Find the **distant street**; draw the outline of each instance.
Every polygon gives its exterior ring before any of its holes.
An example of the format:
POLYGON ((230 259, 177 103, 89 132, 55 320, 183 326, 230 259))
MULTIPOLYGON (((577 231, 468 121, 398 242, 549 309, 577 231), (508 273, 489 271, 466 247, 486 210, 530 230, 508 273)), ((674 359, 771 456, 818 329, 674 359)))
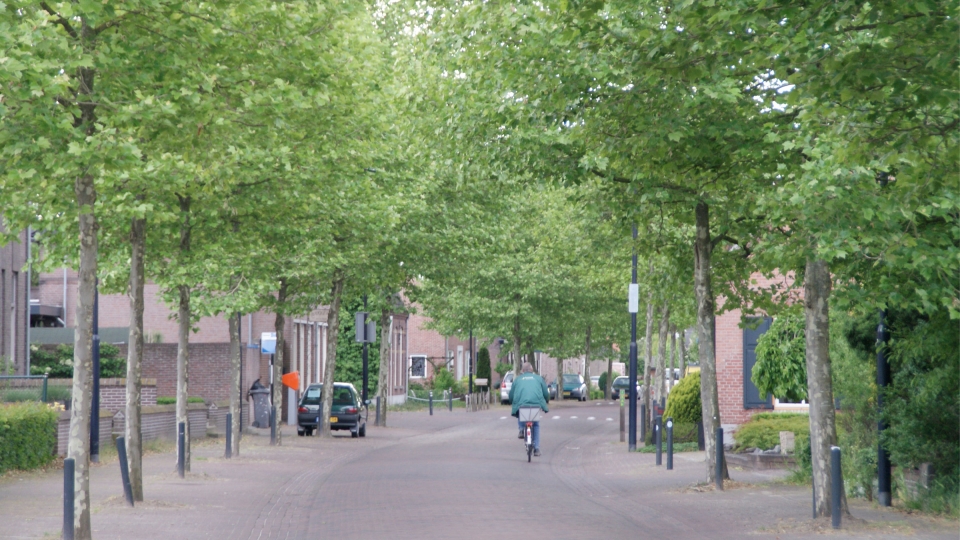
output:
MULTIPOLYGON (((704 476, 703 453, 677 454, 674 472, 655 467, 653 454, 627 454, 626 445, 618 442, 619 410, 617 405, 569 402, 554 406, 543 422, 542 457, 528 464, 507 406, 475 413, 437 408, 433 417, 424 412, 390 413, 390 429, 369 427, 366 439, 351 439, 340 434, 332 442, 285 432, 282 448, 270 448, 263 435, 245 437, 242 457, 224 461, 219 443, 205 442, 195 449, 193 471, 184 481, 173 474, 173 454, 154 454, 145 458, 145 502, 132 510, 123 504, 116 458, 92 469, 94 538, 268 538, 393 539, 588 538, 736 539, 750 537, 815 538, 823 533, 810 519, 810 489, 771 483, 784 472, 730 471, 737 483, 723 493, 690 488, 704 476)), ((57 538, 61 518, 60 471, 4 477, 0 484, 0 538, 57 538)), ((848 522, 854 529, 841 532, 840 538, 957 538, 957 527, 947 522, 914 519, 894 511, 880 511, 859 500, 851 501, 853 514, 870 522, 848 522)))

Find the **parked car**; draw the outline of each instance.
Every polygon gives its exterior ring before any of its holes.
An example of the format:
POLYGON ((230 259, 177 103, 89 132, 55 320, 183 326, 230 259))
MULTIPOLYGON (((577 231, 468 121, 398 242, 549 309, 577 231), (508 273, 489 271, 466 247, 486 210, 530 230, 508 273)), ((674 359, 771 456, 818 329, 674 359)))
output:
POLYGON ((563 398, 575 398, 581 401, 586 401, 588 397, 585 381, 582 375, 574 374, 563 374, 562 378, 563 382, 563 398))
POLYGON ((509 393, 512 383, 514 376, 514 372, 507 372, 504 376, 501 382, 500 387, 500 398, 501 404, 510 404, 509 393))
MULTIPOLYGON (((365 425, 364 408, 357 391, 352 384, 348 383, 335 382, 330 417, 330 430, 349 430, 352 438, 365 437, 365 425)), ((311 384, 307 388, 299 403, 298 412, 298 436, 312 435, 314 431, 319 429, 322 384, 311 384)))
MULTIPOLYGON (((625 398, 629 388, 629 376, 619 376, 613 381, 612 386, 611 397, 614 399, 619 399, 621 391, 624 392, 625 398)), ((636 384, 637 399, 640 399, 641 393, 641 385, 636 384)))
POLYGON ((553 381, 548 384, 548 390, 549 400, 553 400, 557 399, 557 382, 553 381))

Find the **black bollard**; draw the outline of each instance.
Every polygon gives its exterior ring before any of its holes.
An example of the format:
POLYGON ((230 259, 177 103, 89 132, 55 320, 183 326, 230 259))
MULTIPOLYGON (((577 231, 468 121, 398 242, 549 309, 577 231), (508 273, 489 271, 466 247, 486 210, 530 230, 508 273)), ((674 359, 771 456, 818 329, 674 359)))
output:
POLYGON ((433 413, 433 393, 431 390, 429 393, 429 413, 432 417, 433 413))
POLYGON ((449 391, 448 394, 448 408, 449 412, 452 412, 452 391, 449 391))
POLYGON ((812 484, 812 509, 813 519, 817 519, 818 515, 817 513, 816 492, 815 484, 812 484))
POLYGON ((647 422, 647 418, 646 405, 641 403, 640 408, 640 436, 641 440, 646 441, 647 422))
POLYGON ((381 408, 380 410, 381 404, 381 400, 380 396, 376 396, 376 405, 375 409, 376 413, 375 425, 379 426, 381 422, 381 408))
POLYGON ((181 421, 178 425, 178 474, 180 478, 184 478, 185 474, 185 423, 181 421))
POLYGON ((666 470, 673 470, 673 418, 668 418, 666 422, 667 451, 667 455, 666 470))
POLYGON ((272 407, 270 411, 270 445, 274 446, 277 444, 277 440, 276 407, 272 407))
POLYGON ((841 449, 834 445, 831 449, 831 506, 832 528, 839 529, 841 525, 841 502, 843 491, 843 483, 841 465, 841 449))
POLYGON ((625 417, 625 409, 623 400, 621 398, 620 405, 620 415, 619 419, 620 435, 620 442, 625 442, 626 438, 625 417))
POLYGON ((121 475, 121 479, 125 497, 129 505, 133 508, 134 502, 130 480, 128 466, 128 461, 125 446, 124 437, 118 437, 116 440, 116 446, 118 453, 121 475))
POLYGON ((75 460, 71 458, 64 459, 64 487, 63 528, 62 534, 64 540, 74 540, 74 512, 75 482, 74 478, 75 472, 75 460))
POLYGON ((697 423, 698 451, 705 451, 705 438, 703 422, 702 421, 697 423))
POLYGON ((656 449, 656 465, 659 466, 662 464, 662 416, 657 415, 655 421, 654 428, 655 432, 654 433, 656 449))
POLYGON ((715 460, 715 482, 717 490, 723 490, 723 477, 722 477, 724 453, 723 446, 723 428, 719 427, 716 431, 715 449, 716 453, 715 460))
POLYGON ((225 429, 226 437, 226 442, 225 457, 228 459, 232 458, 232 413, 227 412, 226 417, 226 425, 225 429))

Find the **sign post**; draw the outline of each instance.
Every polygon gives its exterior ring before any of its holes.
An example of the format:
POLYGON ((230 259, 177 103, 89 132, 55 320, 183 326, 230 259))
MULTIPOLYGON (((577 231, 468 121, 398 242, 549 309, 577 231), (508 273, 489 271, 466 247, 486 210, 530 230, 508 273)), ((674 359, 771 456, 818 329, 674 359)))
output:
MULTIPOLYGON (((368 344, 376 342, 376 323, 372 321, 367 321, 368 312, 362 311, 355 314, 356 342, 362 343, 362 395, 361 399, 365 406, 368 399, 368 344)), ((364 306, 364 311, 367 307, 367 297, 365 294, 363 298, 364 306)))
MULTIPOLYGON (((270 354, 270 367, 269 371, 270 375, 270 395, 272 401, 274 393, 274 361, 276 349, 277 336, 275 332, 262 332, 260 346, 261 354, 270 354)), ((276 404, 272 404, 270 419, 272 433, 271 434, 271 444, 275 444, 275 410, 276 404)))

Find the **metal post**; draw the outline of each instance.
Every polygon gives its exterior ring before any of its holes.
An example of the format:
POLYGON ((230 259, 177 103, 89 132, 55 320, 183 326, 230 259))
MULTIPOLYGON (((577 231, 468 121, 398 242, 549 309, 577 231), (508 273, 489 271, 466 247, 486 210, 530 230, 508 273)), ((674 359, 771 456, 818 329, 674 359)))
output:
POLYGON ((366 335, 367 331, 367 295, 363 295, 363 308, 364 312, 363 321, 363 336, 364 338, 362 348, 362 403, 366 404, 368 397, 368 379, 369 375, 368 370, 368 343, 371 337, 366 335))
POLYGON ((449 412, 452 412, 452 388, 451 390, 447 392, 448 402, 448 408, 449 412))
POLYGON ((275 446, 277 443, 277 427, 276 422, 277 410, 275 406, 271 407, 270 414, 270 445, 275 446))
POLYGON ((380 425, 381 411, 380 413, 381 402, 381 398, 382 397, 378 396, 374 399, 376 399, 376 414, 375 425, 380 425))
POLYGON ((98 279, 95 282, 95 299, 93 311, 92 364, 92 376, 93 380, 91 416, 90 423, 90 461, 94 463, 99 463, 99 410, 100 388, 100 345, 98 315, 99 294, 98 285, 98 279))
POLYGON ((619 408, 620 415, 619 419, 620 437, 620 442, 625 442, 625 435, 626 437, 625 428, 625 418, 626 414, 623 397, 621 395, 620 404, 620 410, 619 408))
POLYGON ((697 433, 698 451, 705 451, 705 439, 704 426, 702 421, 697 423, 697 433))
POLYGON ((839 529, 841 525, 841 503, 843 491, 843 483, 841 467, 841 449, 835 445, 831 449, 831 506, 832 528, 839 529))
POLYGON ((429 413, 432 417, 433 413, 433 393, 431 390, 429 393, 429 413))
POLYGON ((184 478, 185 474, 185 423, 181 421, 178 425, 178 474, 180 478, 184 478))
POLYGON ((226 444, 225 457, 228 459, 232 458, 232 413, 228 412, 226 415, 226 444))
POLYGON ((817 519, 818 515, 817 511, 816 496, 816 492, 815 483, 812 482, 812 515, 813 519, 817 519))
POLYGON ((64 460, 64 475, 63 520, 62 535, 65 540, 74 540, 74 524, 75 474, 75 462, 74 458, 68 458, 64 460))
POLYGON ((654 431, 656 450, 656 465, 659 466, 662 464, 662 416, 657 415, 655 421, 654 427, 654 431))
POLYGON ((666 470, 673 470, 673 418, 668 418, 666 422, 667 451, 667 457, 666 470))
POLYGON ((123 488, 125 497, 129 505, 132 507, 134 506, 134 501, 132 492, 132 488, 129 475, 128 462, 125 445, 124 437, 118 437, 115 443, 117 448, 123 488))
POLYGON ((715 458, 715 482, 717 490, 723 490, 723 482, 722 469, 724 455, 723 452, 723 428, 719 427, 716 431, 715 450, 716 453, 715 458))
POLYGON ((473 365, 474 353, 474 343, 473 339, 472 328, 469 332, 469 356, 467 365, 468 369, 468 394, 472 396, 474 391, 473 365))
POLYGON ((646 407, 645 403, 640 403, 640 410, 641 411, 640 418, 640 438, 644 441, 646 440, 647 422, 647 416, 646 407))
MULTIPOLYGON (((629 348, 629 386, 628 391, 629 405, 629 434, 628 451, 635 451, 637 447, 636 437, 637 423, 637 397, 636 392, 637 370, 637 315, 635 311, 631 314, 631 340, 629 348)), ((634 245, 632 259, 632 275, 631 284, 637 284, 637 257, 636 248, 634 245)), ((637 226, 634 224, 632 230, 632 236, 635 243, 638 236, 637 226)))
MULTIPOLYGON (((238 311, 237 315, 238 321, 238 341, 240 349, 239 366, 239 382, 238 393, 239 397, 238 401, 239 429, 239 433, 242 434, 243 424, 243 410, 244 406, 243 393, 243 361, 245 353, 242 342, 242 316, 238 311)), ((247 340, 251 339, 250 335, 247 340)))
POLYGON ((42 390, 42 394, 41 398, 44 403, 46 403, 48 399, 48 376, 43 374, 42 390))
POLYGON ((879 322, 877 332, 877 385, 879 390, 877 399, 878 413, 878 457, 877 461, 878 473, 878 501, 881 506, 891 506, 891 466, 889 456, 882 442, 883 433, 886 428, 886 423, 883 419, 884 391, 890 382, 890 367, 885 354, 886 344, 889 337, 885 324, 885 311, 881 310, 879 314, 879 322))

